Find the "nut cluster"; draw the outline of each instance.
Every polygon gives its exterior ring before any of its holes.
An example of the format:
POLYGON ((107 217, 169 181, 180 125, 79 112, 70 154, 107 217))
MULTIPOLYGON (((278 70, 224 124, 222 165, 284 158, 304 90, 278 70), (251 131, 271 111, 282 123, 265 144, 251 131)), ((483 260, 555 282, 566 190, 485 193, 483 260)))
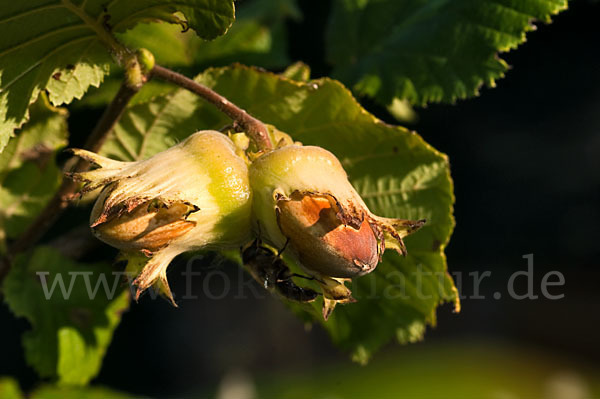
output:
POLYGON ((174 257, 183 252, 205 249, 220 249, 243 248, 242 257, 247 271, 263 286, 281 297, 302 302, 310 302, 323 295, 323 318, 328 319, 337 303, 354 302, 351 292, 344 282, 374 271, 386 248, 391 248, 403 255, 407 254, 403 238, 419 229, 426 221, 383 218, 373 214, 350 183, 340 162, 333 154, 323 148, 295 143, 285 133, 279 132, 278 149, 254 154, 248 148, 248 140, 238 134, 232 136, 233 141, 225 134, 214 131, 199 131, 179 144, 146 160, 134 162, 118 162, 81 149, 72 152, 98 166, 96 170, 68 175, 73 179, 84 182, 81 195, 101 188, 90 217, 90 227, 99 239, 125 252, 141 253, 149 258, 135 282, 138 296, 153 284, 161 284, 163 292, 175 304, 166 276, 167 267, 174 257), (293 274, 282 258, 283 253, 307 275, 293 274), (302 278, 313 281, 321 292, 296 284, 302 278))

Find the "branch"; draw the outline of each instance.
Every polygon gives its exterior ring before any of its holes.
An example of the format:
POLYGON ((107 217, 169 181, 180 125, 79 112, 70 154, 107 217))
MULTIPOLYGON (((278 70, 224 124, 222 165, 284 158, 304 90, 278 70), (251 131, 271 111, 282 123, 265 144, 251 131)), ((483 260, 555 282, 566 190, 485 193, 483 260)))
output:
POLYGON ((183 75, 155 64, 151 75, 170 82, 197 94, 214 105, 233 120, 235 124, 242 128, 249 135, 260 150, 268 150, 273 148, 266 126, 259 120, 255 118, 222 96, 211 89, 183 75))
MULTIPOLYGON (((61 186, 42 211, 23 234, 12 243, 7 251, 8 257, 0 261, 0 282, 9 270, 11 260, 15 255, 32 247, 49 229, 68 205, 70 196, 77 191, 80 184, 64 177, 61 186)), ((124 82, 113 100, 106 109, 92 132, 86 141, 84 148, 91 151, 96 152, 100 149, 109 134, 122 115, 131 98, 139 91, 140 86, 132 87, 124 82)), ((71 172, 80 172, 89 168, 90 163, 79 158, 76 163, 72 158, 67 164, 75 165, 71 168, 71 172)))

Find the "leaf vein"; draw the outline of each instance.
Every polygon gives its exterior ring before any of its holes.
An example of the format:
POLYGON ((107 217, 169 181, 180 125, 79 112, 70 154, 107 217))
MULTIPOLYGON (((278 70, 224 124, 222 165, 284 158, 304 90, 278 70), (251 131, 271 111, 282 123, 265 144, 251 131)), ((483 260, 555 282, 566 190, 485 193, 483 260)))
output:
POLYGON ((113 134, 117 141, 123 148, 128 154, 133 161, 137 160, 137 157, 135 151, 131 149, 121 136, 122 135, 118 134, 116 130, 113 130, 113 134))
POLYGON ((28 10, 5 18, 0 20, 0 24, 3 24, 7 22, 27 16, 38 12, 56 8, 62 8, 63 6, 59 3, 54 3, 52 4, 47 4, 40 7, 28 10))
POLYGON ((78 42, 88 40, 92 40, 96 39, 96 35, 89 35, 71 41, 64 44, 60 46, 55 48, 34 64, 26 70, 24 71, 12 80, 5 86, 0 88, 0 93, 2 93, 18 80, 30 72, 34 69, 38 67, 44 62, 51 56, 65 48, 78 42))
POLYGON ((74 25, 71 25, 55 30, 46 33, 42 35, 28 40, 24 42, 9 48, 5 49, 0 53, 0 57, 3 57, 8 54, 16 50, 27 46, 31 44, 48 38, 61 33, 75 29, 85 28, 88 29, 92 29, 88 25, 84 24, 78 24, 74 25))
MULTIPOLYGON (((128 15, 120 21, 115 24, 112 29, 114 31, 119 31, 123 24, 131 23, 133 18, 133 20, 137 19, 137 15, 142 14, 150 10, 163 8, 168 5, 169 6, 176 6, 189 7, 190 5, 186 3, 176 2, 169 2, 164 4, 159 4, 147 7, 139 10, 133 13, 128 15)), ((215 12, 215 10, 205 7, 201 7, 197 5, 193 8, 198 9, 202 9, 207 12, 211 14, 215 14, 224 17, 229 17, 227 14, 215 12)))
POLYGON ((147 144, 147 137, 149 136, 149 132, 155 127, 159 119, 163 114, 165 110, 172 100, 172 98, 163 105, 161 109, 157 111, 157 112, 154 116, 154 118, 145 133, 142 134, 142 144, 141 142, 139 153, 136 160, 139 160, 143 155, 145 148, 147 144))

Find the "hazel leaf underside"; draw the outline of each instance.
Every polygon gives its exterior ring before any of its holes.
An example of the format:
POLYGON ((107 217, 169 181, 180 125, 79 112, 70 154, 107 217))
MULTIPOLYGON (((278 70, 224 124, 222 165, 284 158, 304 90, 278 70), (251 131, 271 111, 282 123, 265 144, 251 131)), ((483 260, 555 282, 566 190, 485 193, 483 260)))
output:
MULTIPOLYGON (((446 262, 443 251, 455 226, 452 214, 453 190, 447 158, 423 141, 420 136, 403 128, 384 124, 362 108, 343 85, 331 79, 323 79, 301 82, 290 80, 278 75, 242 66, 212 69, 197 77, 198 81, 211 87, 265 122, 273 125, 305 144, 318 145, 330 150, 341 160, 352 182, 376 215, 417 220, 427 218, 427 224, 405 240, 409 255, 404 258, 392 251, 386 253, 383 261, 373 273, 356 279, 352 288, 357 303, 337 307, 332 316, 326 323, 321 320, 322 299, 307 306, 291 305, 304 318, 322 323, 337 345, 353 353, 356 360, 365 361, 372 352, 393 337, 403 342, 412 342, 422 338, 426 324, 435 325, 435 310, 440 303, 457 301, 455 286, 446 271, 446 262)), ((103 155, 122 160, 135 160, 145 158, 165 149, 200 128, 219 128, 231 123, 211 106, 184 90, 180 90, 147 103, 135 105, 129 109, 102 149, 103 155)), ((300 285, 308 284, 299 280, 300 285)))
POLYGON ((526 33, 535 29, 534 21, 549 23, 551 16, 567 8, 567 0, 402 0, 335 0, 327 34, 327 59, 334 65, 333 76, 352 87, 356 93, 373 97, 384 105, 392 104, 394 98, 408 100, 416 106, 434 102, 450 102, 478 95, 482 86, 494 87, 496 80, 503 77, 510 66, 497 54, 514 49, 526 40, 526 33))
POLYGON ((0 9, 0 151, 4 148, 15 129, 21 126, 27 118, 27 111, 30 103, 34 102, 41 90, 47 90, 52 103, 58 105, 71 102, 75 98, 81 98, 90 86, 99 86, 110 70, 111 54, 118 59, 124 57, 126 50, 114 39, 113 32, 122 32, 141 22, 152 20, 161 20, 172 23, 178 23, 194 30, 201 38, 212 39, 224 33, 234 20, 233 0, 182 0, 175 3, 164 0, 113 1, 97 0, 30 0, 6 2, 0 9), (172 14, 178 11, 185 15, 185 22, 172 14))

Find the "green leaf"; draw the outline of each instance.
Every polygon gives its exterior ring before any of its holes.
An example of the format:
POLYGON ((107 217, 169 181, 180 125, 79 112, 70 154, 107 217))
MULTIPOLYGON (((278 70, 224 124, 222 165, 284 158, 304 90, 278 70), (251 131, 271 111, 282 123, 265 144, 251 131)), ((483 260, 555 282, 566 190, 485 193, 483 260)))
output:
POLYGON ((123 312, 129 307, 130 291, 121 289, 121 277, 113 274, 110 267, 100 264, 93 265, 76 263, 64 257, 54 249, 47 247, 39 247, 31 253, 19 255, 15 260, 11 269, 4 281, 3 290, 5 301, 15 315, 19 317, 25 317, 32 324, 32 330, 24 334, 23 338, 26 360, 38 373, 41 377, 57 380, 60 385, 85 385, 99 372, 102 360, 123 312))
POLYGON ((205 67, 226 65, 235 62, 254 65, 266 68, 281 68, 289 63, 287 30, 285 25, 286 19, 299 20, 303 17, 295 0, 256 0, 240 7, 236 17, 236 22, 227 35, 210 42, 205 42, 194 52, 195 56, 194 61, 196 65, 200 65, 205 67))
MULTIPOLYGON (((122 84, 123 77, 111 76, 98 88, 91 88, 81 100, 70 105, 70 109, 79 109, 103 107, 110 103, 114 98, 122 84)), ((137 92, 128 103, 129 106, 150 101, 154 98, 174 91, 178 88, 171 83, 158 80, 151 80, 144 84, 140 91, 137 92)))
POLYGON ((196 128, 200 129, 208 125, 213 125, 223 121, 222 115, 207 116, 197 110, 200 99, 192 93, 184 90, 178 90, 168 95, 157 97, 153 101, 132 106, 124 114, 109 136, 102 148, 100 153, 111 158, 130 161, 144 159, 149 157, 172 146, 194 132, 196 128))
POLYGON ((13 238, 22 233, 43 208, 61 183, 61 172, 55 164, 55 158, 57 151, 67 145, 67 110, 50 107, 45 96, 41 96, 31 109, 31 119, 17 134, 9 143, 5 149, 0 155, 0 248, 4 247, 6 238, 13 238))
MULTIPOLYGON (((278 75, 240 66, 212 69, 196 78, 267 123, 271 124, 305 144, 319 145, 335 153, 343 163, 353 183, 374 213, 384 216, 414 219, 427 218, 427 225, 406 240, 409 255, 405 259, 392 252, 386 253, 384 260, 373 273, 355 280, 352 289, 357 303, 337 307, 330 319, 324 323, 318 304, 304 308, 302 318, 320 321, 336 343, 353 354, 356 360, 365 361, 372 352, 393 337, 404 343, 422 339, 426 324, 435 325, 435 310, 440 303, 453 302, 458 306, 457 292, 446 270, 446 261, 443 252, 454 226, 452 214, 453 190, 447 157, 431 147, 418 135, 403 128, 383 123, 365 111, 339 82, 329 79, 321 79, 304 82, 294 81, 278 75)), ((216 129, 231 122, 211 106, 183 89, 169 95, 129 109, 103 148, 103 155, 123 160, 143 159, 161 151, 199 129, 216 129)))
POLYGON ((158 63, 170 66, 215 66, 238 62, 269 68, 281 68, 289 63, 287 52, 287 32, 285 28, 285 18, 300 19, 301 15, 294 0, 256 0, 248 3, 240 3, 236 15, 236 22, 227 33, 228 34, 211 41, 204 40, 188 32, 182 32, 179 27, 162 23, 141 24, 119 36, 123 43, 133 48, 143 47, 149 49, 155 56, 158 63))
POLYGON ((28 105, 34 102, 41 90, 48 90, 50 101, 55 105, 68 103, 75 98, 81 98, 90 85, 98 87, 109 70, 111 58, 108 49, 120 63, 127 55, 127 50, 114 39, 113 32, 122 32, 141 22, 152 20, 161 20, 188 26, 204 39, 211 39, 224 33, 234 20, 233 0, 183 0, 176 3, 165 0, 114 1, 96 0, 29 0, 6 2, 0 9, 0 152, 14 131, 26 121, 28 105), (173 14, 178 11, 185 15, 185 20, 173 14))
POLYGON ((21 390, 16 380, 10 378, 4 377, 0 377, 0 398, 7 399, 22 399, 23 395, 21 390))
POLYGON ((190 31, 182 31, 181 26, 167 23, 157 22, 150 22, 140 24, 118 35, 119 40, 130 48, 146 48, 153 54, 157 63, 163 65, 173 67, 187 66, 191 65, 193 57, 189 50, 191 43, 200 43, 203 41, 190 31))
POLYGON ((310 72, 310 67, 306 64, 302 62, 297 62, 289 66, 280 74, 285 78, 297 81, 305 82, 309 80, 311 71, 310 72))
POLYGON ((482 85, 493 87, 496 79, 503 77, 508 68, 506 62, 499 57, 497 53, 509 51, 525 41, 527 32, 535 28, 531 21, 538 20, 549 23, 550 16, 567 8, 567 0, 377 0, 335 0, 327 35, 327 58, 335 66, 333 75, 351 86, 356 93, 376 98, 381 104, 390 105, 394 98, 406 99, 415 104, 422 105, 431 102, 449 102, 477 95, 482 85))
MULTIPOLYGON (((201 67, 224 65, 236 62, 274 69, 281 68, 289 64, 287 41, 286 19, 300 20, 301 15, 294 0, 257 0, 250 2, 241 2, 236 13, 236 21, 225 35, 211 41, 203 40, 190 31, 182 32, 180 26, 158 22, 140 24, 118 36, 123 43, 132 48, 146 48, 152 52, 158 64, 180 69, 185 68, 196 71, 201 67)), ((92 88, 76 106, 97 107, 107 105, 117 92, 122 78, 116 74, 109 77, 100 88, 92 88)), ((130 105, 148 101, 159 94, 165 94, 176 89, 172 84, 151 80, 132 98, 130 105)))

